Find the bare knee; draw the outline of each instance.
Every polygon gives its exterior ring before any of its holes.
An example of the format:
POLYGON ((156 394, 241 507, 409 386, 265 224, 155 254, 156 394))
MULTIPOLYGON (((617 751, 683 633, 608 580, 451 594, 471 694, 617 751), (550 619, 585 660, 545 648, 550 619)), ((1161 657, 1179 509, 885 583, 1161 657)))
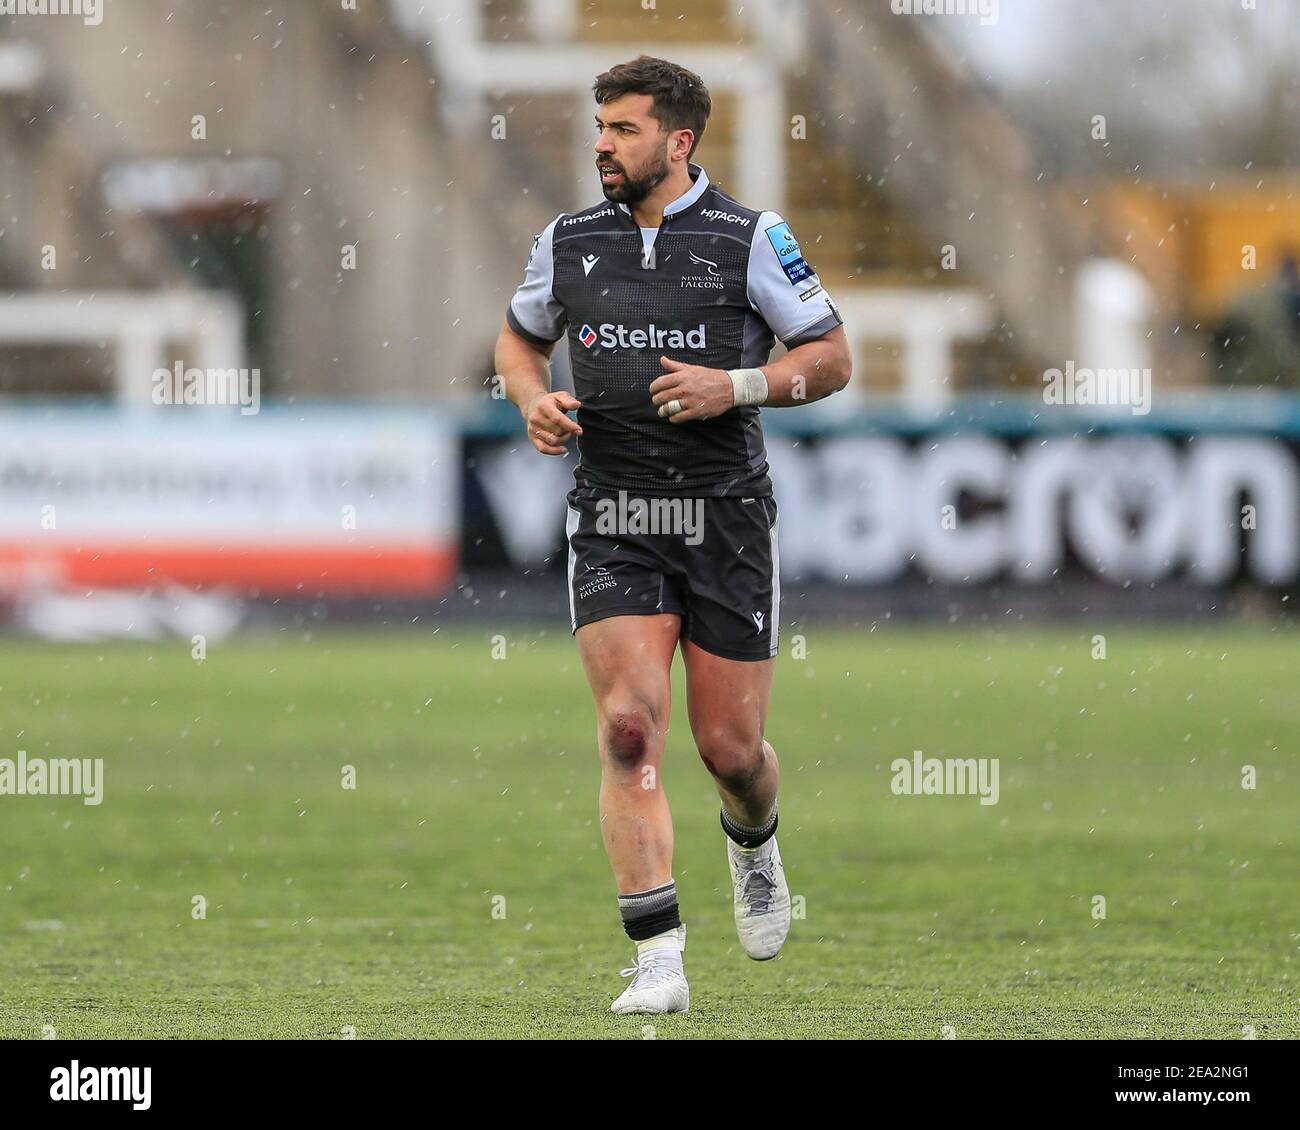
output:
POLYGON ((647 701, 631 696, 621 696, 611 700, 600 712, 601 745, 610 763, 617 768, 634 772, 656 760, 662 746, 662 737, 659 727, 660 711, 647 701))
POLYGON ((761 736, 729 735, 716 733, 709 735, 697 735, 696 740, 701 760, 713 777, 727 792, 737 795, 745 795, 764 770, 764 743, 761 736))

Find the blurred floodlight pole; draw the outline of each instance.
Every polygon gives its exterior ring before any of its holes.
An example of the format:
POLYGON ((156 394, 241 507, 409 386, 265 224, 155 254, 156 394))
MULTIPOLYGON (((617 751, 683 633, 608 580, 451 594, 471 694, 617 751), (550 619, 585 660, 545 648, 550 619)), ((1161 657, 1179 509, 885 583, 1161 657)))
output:
POLYGON ((1094 258, 1082 263, 1076 278, 1076 366, 1093 370, 1110 369, 1144 370, 1152 368, 1151 320, 1153 297, 1150 285, 1140 272, 1128 264, 1116 259, 1094 258))

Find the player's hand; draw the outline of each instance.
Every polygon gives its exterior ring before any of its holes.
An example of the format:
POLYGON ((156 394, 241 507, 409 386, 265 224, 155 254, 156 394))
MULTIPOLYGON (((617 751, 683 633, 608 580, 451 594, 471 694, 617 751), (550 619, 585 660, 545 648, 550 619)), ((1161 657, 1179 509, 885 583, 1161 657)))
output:
POLYGON ((549 455, 564 455, 568 452, 564 445, 575 435, 582 435, 582 428, 564 413, 581 408, 580 402, 568 392, 559 391, 539 395, 530 401, 524 413, 528 437, 539 452, 549 455))
POLYGON ((734 387, 727 371, 688 364, 661 355, 661 363, 668 372, 650 384, 652 402, 658 411, 674 424, 718 416, 734 406, 734 387), (679 402, 680 410, 667 415, 663 407, 673 401, 679 402))

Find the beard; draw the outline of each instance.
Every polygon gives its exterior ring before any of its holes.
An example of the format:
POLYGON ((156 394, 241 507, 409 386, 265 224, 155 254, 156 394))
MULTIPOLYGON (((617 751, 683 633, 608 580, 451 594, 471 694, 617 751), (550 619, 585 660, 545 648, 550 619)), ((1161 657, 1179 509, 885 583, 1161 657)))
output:
POLYGON ((614 184, 601 184, 602 192, 608 201, 632 206, 641 202, 670 174, 666 154, 661 153, 647 160, 643 166, 634 172, 615 162, 598 162, 598 167, 603 163, 623 174, 621 180, 614 184))

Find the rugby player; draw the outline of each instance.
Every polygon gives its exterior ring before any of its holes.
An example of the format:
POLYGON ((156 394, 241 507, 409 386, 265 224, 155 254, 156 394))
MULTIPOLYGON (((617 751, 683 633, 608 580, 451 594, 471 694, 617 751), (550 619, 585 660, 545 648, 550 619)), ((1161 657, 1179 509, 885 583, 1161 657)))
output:
POLYGON ((688 718, 696 747, 719 792, 740 945, 756 961, 776 957, 788 935, 792 906, 777 841, 778 759, 764 732, 779 638, 778 513, 759 420, 760 405, 793 408, 843 389, 850 376, 849 348, 840 315, 780 214, 741 206, 691 161, 711 111, 710 95, 700 77, 668 61, 643 55, 595 79, 595 159, 604 200, 582 211, 558 216, 536 237, 523 280, 510 302, 496 348, 496 367, 538 453, 563 457, 576 440, 575 485, 568 495, 568 579, 571 623, 594 699, 601 774, 599 823, 616 881, 621 922, 637 950, 630 983, 610 1007, 616 1013, 684 1013, 690 1004, 683 959, 686 938, 673 879, 673 827, 660 769, 670 714, 670 667, 680 646, 686 673, 688 718), (557 341, 567 335, 575 392, 551 391, 549 358, 557 341), (776 338, 789 352, 768 364, 776 338))

